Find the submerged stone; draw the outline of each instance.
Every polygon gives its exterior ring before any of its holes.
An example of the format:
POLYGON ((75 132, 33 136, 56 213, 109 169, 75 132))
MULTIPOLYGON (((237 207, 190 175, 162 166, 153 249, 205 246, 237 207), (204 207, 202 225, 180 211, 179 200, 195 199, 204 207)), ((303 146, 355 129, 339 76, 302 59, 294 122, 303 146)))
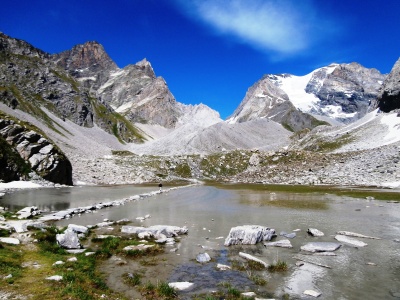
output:
POLYGON ((330 242, 310 242, 303 246, 301 246, 301 250, 311 252, 316 252, 335 251, 341 247, 342 245, 338 243, 330 242))
POLYGON ((196 261, 200 263, 205 263, 210 261, 211 259, 211 258, 208 253, 201 253, 196 256, 196 261))
POLYGON ((352 246, 359 247, 364 247, 368 245, 368 244, 353 238, 347 237, 349 236, 340 235, 336 235, 335 238, 337 240, 340 242, 342 242, 348 244, 352 246))
POLYGON ((263 260, 259 259, 258 258, 251 255, 243 252, 239 252, 239 256, 248 260, 249 260, 262 264, 266 269, 269 266, 268 263, 264 262, 263 260))
POLYGON ((286 248, 293 248, 293 247, 290 241, 286 239, 285 240, 281 240, 273 242, 264 243, 264 246, 268 247, 269 246, 279 247, 286 248))

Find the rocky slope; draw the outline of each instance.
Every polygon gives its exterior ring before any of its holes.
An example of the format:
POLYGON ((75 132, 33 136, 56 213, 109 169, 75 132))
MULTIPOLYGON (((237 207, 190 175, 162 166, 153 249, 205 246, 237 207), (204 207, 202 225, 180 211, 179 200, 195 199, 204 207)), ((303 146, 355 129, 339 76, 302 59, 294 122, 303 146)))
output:
POLYGON ((52 56, 23 41, 12 38, 0 32, 0 101, 13 108, 22 110, 44 121, 46 125, 56 131, 59 124, 54 124, 46 114, 43 108, 47 108, 64 120, 68 119, 81 126, 88 127, 98 126, 115 135, 122 140, 140 142, 144 140, 131 123, 115 112, 107 103, 103 103, 86 89, 80 82, 55 64, 52 60, 52 56))

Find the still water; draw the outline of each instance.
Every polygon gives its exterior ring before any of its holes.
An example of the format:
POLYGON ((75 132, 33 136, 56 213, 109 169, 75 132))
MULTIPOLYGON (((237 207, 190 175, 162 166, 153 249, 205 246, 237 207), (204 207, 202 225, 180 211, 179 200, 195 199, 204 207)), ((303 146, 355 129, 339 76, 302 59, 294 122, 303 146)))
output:
MULTIPOLYGON (((188 235, 181 238, 180 242, 174 245, 178 250, 169 254, 177 264, 170 276, 171 281, 195 281, 198 288, 193 292, 200 293, 216 287, 218 280, 231 281, 238 290, 251 290, 258 292, 267 290, 269 294, 279 298, 286 294, 295 299, 309 299, 302 292, 309 289, 322 292, 320 299, 394 299, 400 292, 400 204, 337 195, 320 191, 303 193, 249 189, 242 186, 234 187, 195 186, 182 188, 116 207, 101 210, 56 223, 63 226, 69 223, 85 225, 100 223, 104 219, 116 220, 127 218, 133 221, 133 225, 148 226, 153 225, 167 225, 186 226, 190 229, 188 235), (272 247, 267 248, 260 244, 253 246, 222 246, 231 227, 247 224, 267 226, 275 229, 278 235, 282 231, 291 232, 295 229, 297 236, 290 240, 294 248, 288 249, 272 247), (231 278, 221 271, 216 271, 215 267, 217 263, 229 264, 232 257, 236 257, 239 251, 245 252, 271 263, 279 259, 287 262, 289 269, 283 273, 272 273, 264 271, 258 273, 269 282, 265 287, 256 286, 243 274, 231 278), (369 244, 361 249, 345 245, 336 251, 337 256, 310 256, 300 252, 300 247, 308 242, 315 241, 324 241, 335 242, 334 235, 341 230, 350 231, 381 238, 381 240, 359 239, 369 244), (209 264, 202 266, 193 262, 196 256, 206 251, 213 259, 209 264), (317 263, 330 266, 330 269, 307 263, 300 267, 296 266, 295 256, 317 263), (311 237, 306 233, 309 227, 318 229, 325 233, 324 237, 311 237), (152 217, 142 222, 137 221, 135 217, 142 217, 148 214, 152 217)), ((112 187, 81 187, 22 191, 7 195, 0 202, 2 206, 14 207, 33 205, 49 211, 58 210, 124 198, 158 189, 151 186, 114 186, 112 187)))

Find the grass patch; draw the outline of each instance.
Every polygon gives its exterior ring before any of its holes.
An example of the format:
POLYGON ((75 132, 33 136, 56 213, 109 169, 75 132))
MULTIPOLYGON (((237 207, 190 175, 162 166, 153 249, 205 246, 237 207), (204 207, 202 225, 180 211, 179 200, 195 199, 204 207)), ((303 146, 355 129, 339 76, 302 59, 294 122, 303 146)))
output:
POLYGON ((147 282, 145 285, 140 287, 140 291, 142 295, 145 299, 178 299, 178 295, 174 288, 170 287, 167 282, 157 282, 156 286, 152 282, 147 282))
POLYGON ((273 272, 284 272, 288 270, 288 266, 286 262, 284 261, 279 260, 274 264, 270 264, 272 265, 268 266, 268 271, 273 272))
POLYGON ((16 251, 18 247, 10 245, 6 245, 2 246, 0 243, 0 273, 2 278, 11 274, 13 276, 5 281, 9 284, 12 284, 17 279, 21 276, 22 270, 21 264, 22 262, 22 255, 20 252, 16 251))
POLYGON ((122 276, 124 283, 128 285, 133 287, 137 286, 141 284, 141 275, 136 273, 126 273, 122 275, 122 276))
POLYGON ((111 153, 112 151, 112 155, 121 156, 134 156, 135 154, 133 152, 125 150, 112 150, 111 153))

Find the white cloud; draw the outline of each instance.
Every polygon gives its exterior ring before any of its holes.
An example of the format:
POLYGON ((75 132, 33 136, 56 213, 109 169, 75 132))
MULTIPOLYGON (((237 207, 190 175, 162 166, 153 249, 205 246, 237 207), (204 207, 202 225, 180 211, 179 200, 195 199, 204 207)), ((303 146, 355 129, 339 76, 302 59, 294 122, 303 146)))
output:
POLYGON ((219 33, 225 35, 233 37, 255 48, 263 50, 272 51, 278 54, 288 55, 298 53, 309 48, 323 28, 324 22, 318 22, 315 17, 316 13, 314 9, 307 0, 296 1, 284 0, 197 0, 190 1, 184 0, 178 0, 180 7, 185 9, 190 16, 194 16, 209 25, 219 33))

